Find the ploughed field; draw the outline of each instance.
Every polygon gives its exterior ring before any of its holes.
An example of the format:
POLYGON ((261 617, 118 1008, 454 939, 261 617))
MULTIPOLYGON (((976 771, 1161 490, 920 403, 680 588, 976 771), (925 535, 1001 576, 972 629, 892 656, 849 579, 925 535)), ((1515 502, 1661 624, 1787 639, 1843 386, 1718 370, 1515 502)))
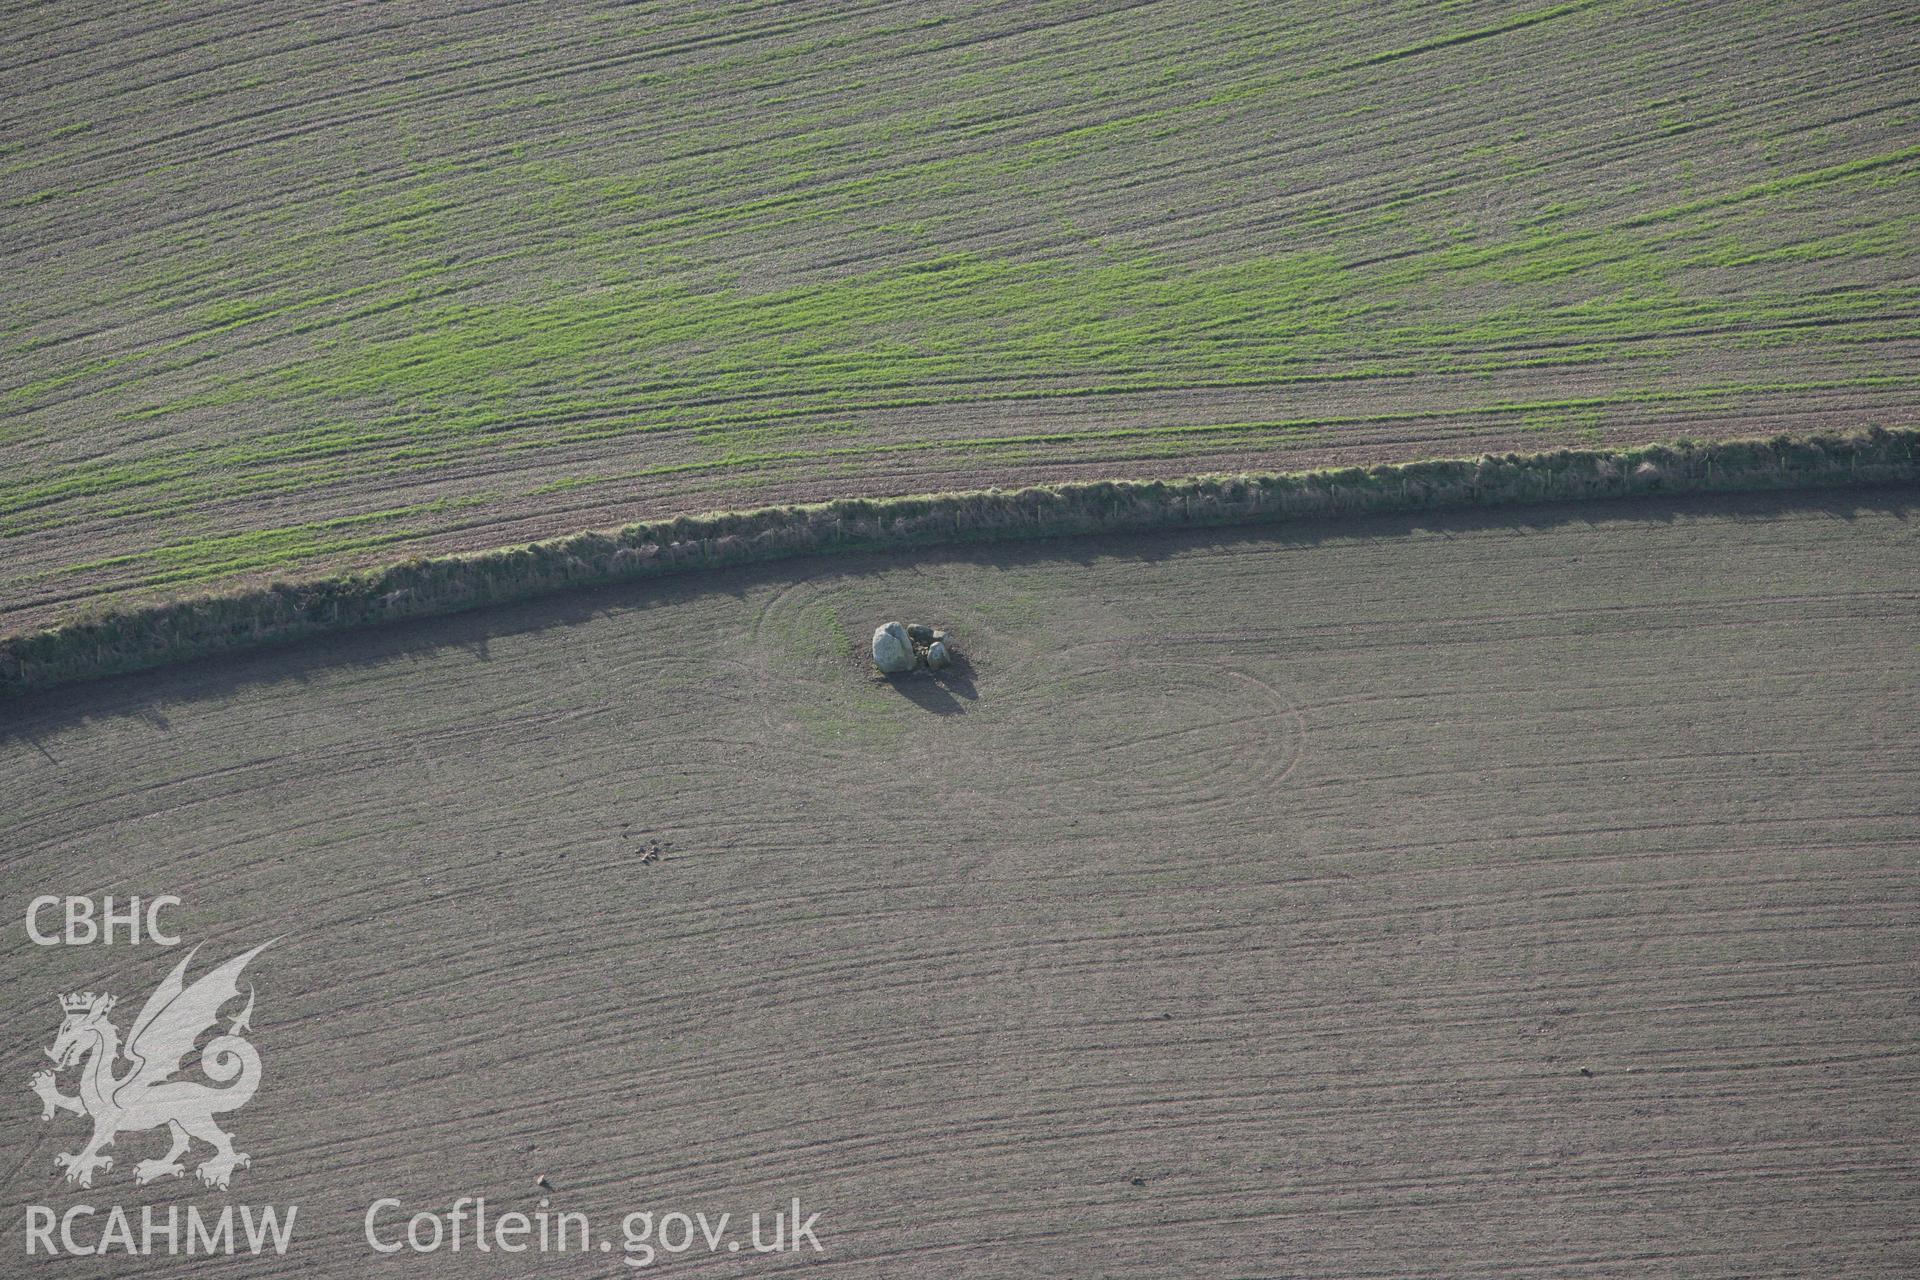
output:
MULTIPOLYGON (((441 1211, 462 1194, 530 1212, 541 1194, 608 1230, 629 1209, 747 1212, 802 1198, 838 1275, 1906 1275, 1920 1259, 1912 1224, 1920 684, 1913 663, 1920 543, 1910 494, 1544 507, 1505 521, 1474 514, 802 564, 574 596, 89 686, 18 703, 0 737, 10 893, 180 894, 172 922, 213 961, 282 934, 250 970, 265 1083, 233 1125, 254 1165, 235 1174, 234 1201, 301 1206, 293 1251, 253 1271, 356 1276, 371 1262, 360 1219, 376 1197, 441 1211), (948 626, 967 662, 947 679, 884 683, 856 655, 868 627, 895 615, 948 626)), ((53 992, 84 987, 142 999, 175 953, 29 946, 16 912, 5 928, 7 1061, 27 1071, 58 1023, 53 992)), ((50 1180, 79 1123, 3 1128, 10 1237, 22 1203, 180 1203, 191 1188, 128 1182, 154 1135, 123 1138, 118 1166, 87 1194, 50 1180)), ((692 1274, 755 1274, 756 1261, 692 1253, 673 1265, 692 1274)), ((427 1258, 426 1273, 490 1274, 508 1263, 471 1254, 427 1258)), ((621 1270, 598 1258, 546 1259, 542 1275, 621 1270)))
POLYGON ((85 2, 9 6, 1 60, 0 631, 47 624, 103 602, 516 541, 655 515, 854 493, 874 495, 1040 480, 1341 463, 1535 446, 1911 422, 1916 390, 1916 16, 1899 5, 1569 4, 899 3, 646 5, 567 15, 537 6, 183 4, 161 11, 85 2))

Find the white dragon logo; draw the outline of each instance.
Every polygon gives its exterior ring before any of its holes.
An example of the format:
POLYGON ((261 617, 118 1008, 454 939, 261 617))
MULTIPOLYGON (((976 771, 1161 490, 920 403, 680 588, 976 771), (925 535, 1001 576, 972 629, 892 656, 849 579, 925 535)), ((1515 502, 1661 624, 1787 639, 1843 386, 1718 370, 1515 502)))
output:
POLYGON ((246 1008, 200 1050, 200 1067, 208 1078, 225 1086, 216 1088, 194 1080, 171 1080, 202 1034, 217 1023, 221 1006, 238 995, 239 972, 272 941, 239 955, 188 985, 184 976, 197 948, 187 954, 152 994, 133 1023, 123 1055, 131 1066, 116 1078, 113 1068, 122 1055, 119 1032, 107 1016, 117 1002, 109 994, 73 993, 60 998, 65 1019, 47 1054, 62 1072, 84 1059, 77 1097, 59 1093, 55 1071, 42 1069, 31 1077, 31 1087, 43 1103, 42 1121, 50 1121, 57 1110, 92 1117, 94 1134, 80 1152, 55 1155, 68 1182, 90 1188, 95 1171, 110 1171, 114 1161, 100 1153, 122 1132, 168 1127, 173 1143, 163 1158, 140 1160, 135 1167, 136 1183, 185 1174, 180 1159, 196 1138, 215 1147, 214 1154, 197 1167, 197 1177, 208 1186, 226 1190, 235 1168, 250 1165, 250 1156, 234 1150, 232 1136, 214 1124, 213 1116, 239 1109, 253 1097, 261 1077, 260 1055, 242 1033, 249 1030, 254 1000, 250 986, 246 1008))

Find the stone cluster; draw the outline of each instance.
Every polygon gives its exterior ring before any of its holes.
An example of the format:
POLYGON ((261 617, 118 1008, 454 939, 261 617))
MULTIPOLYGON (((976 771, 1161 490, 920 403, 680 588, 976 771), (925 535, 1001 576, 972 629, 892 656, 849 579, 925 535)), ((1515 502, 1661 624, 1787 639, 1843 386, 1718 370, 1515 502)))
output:
POLYGON ((903 624, 894 620, 877 627, 873 634, 871 646, 874 663, 881 672, 888 674, 904 674, 923 666, 931 670, 939 670, 952 665, 953 653, 944 630, 918 623, 903 624))

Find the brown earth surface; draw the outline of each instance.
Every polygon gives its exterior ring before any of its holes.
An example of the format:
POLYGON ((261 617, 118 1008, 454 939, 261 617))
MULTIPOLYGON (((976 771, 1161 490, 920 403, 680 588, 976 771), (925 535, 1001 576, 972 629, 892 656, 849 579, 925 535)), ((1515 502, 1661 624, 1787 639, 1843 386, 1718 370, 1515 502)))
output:
POLYGON ((1818 6, 1611 0, 1285 5, 1240 0, 650 4, 591 11, 422 0, 380 5, 181 3, 166 12, 70 0, 6 6, 0 81, 0 635, 107 606, 533 539, 649 517, 799 500, 1120 475, 1153 475, 1913 423, 1920 380, 1920 56, 1911 12, 1856 0, 1818 6))
MULTIPOLYGON (((442 1211, 462 1194, 530 1212, 542 1195, 614 1239, 628 1210, 747 1213, 800 1199, 821 1216, 818 1273, 849 1276, 1905 1276, 1916 1269, 1914 974, 1920 882, 1917 530, 1911 494, 1590 506, 824 562, 584 594, 68 690, 8 707, 0 736, 0 811, 5 813, 6 1072, 19 1088, 0 1136, 7 1256, 19 1261, 26 1204, 299 1205, 287 1258, 222 1263, 218 1274, 615 1275, 621 1256, 374 1255, 360 1234, 371 1201, 442 1211), (70 988, 115 991, 132 1011, 178 956, 157 947, 35 948, 23 933, 24 904, 38 893, 182 895, 171 921, 208 963, 279 935, 251 969, 265 1085, 231 1124, 253 1161, 224 1196, 181 1181, 134 1189, 129 1169, 162 1141, 130 1134, 92 1191, 62 1185, 51 1160, 83 1136, 72 1116, 42 1128, 26 1086, 70 988), (879 681, 855 655, 868 627, 895 615, 951 627, 968 664, 945 680, 879 681)), ((67 1260, 29 1274, 182 1274, 186 1261, 67 1260)), ((699 1249, 670 1273, 755 1276, 783 1264, 699 1249)))

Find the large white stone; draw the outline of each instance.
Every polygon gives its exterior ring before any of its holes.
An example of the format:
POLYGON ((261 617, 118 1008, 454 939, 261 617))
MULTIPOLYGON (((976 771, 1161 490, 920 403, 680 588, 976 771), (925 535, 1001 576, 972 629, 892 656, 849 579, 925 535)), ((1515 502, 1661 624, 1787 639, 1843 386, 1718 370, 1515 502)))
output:
POLYGON ((905 628, 895 620, 880 626, 874 631, 871 644, 873 660, 880 671, 891 674, 911 671, 915 665, 914 649, 905 628))

